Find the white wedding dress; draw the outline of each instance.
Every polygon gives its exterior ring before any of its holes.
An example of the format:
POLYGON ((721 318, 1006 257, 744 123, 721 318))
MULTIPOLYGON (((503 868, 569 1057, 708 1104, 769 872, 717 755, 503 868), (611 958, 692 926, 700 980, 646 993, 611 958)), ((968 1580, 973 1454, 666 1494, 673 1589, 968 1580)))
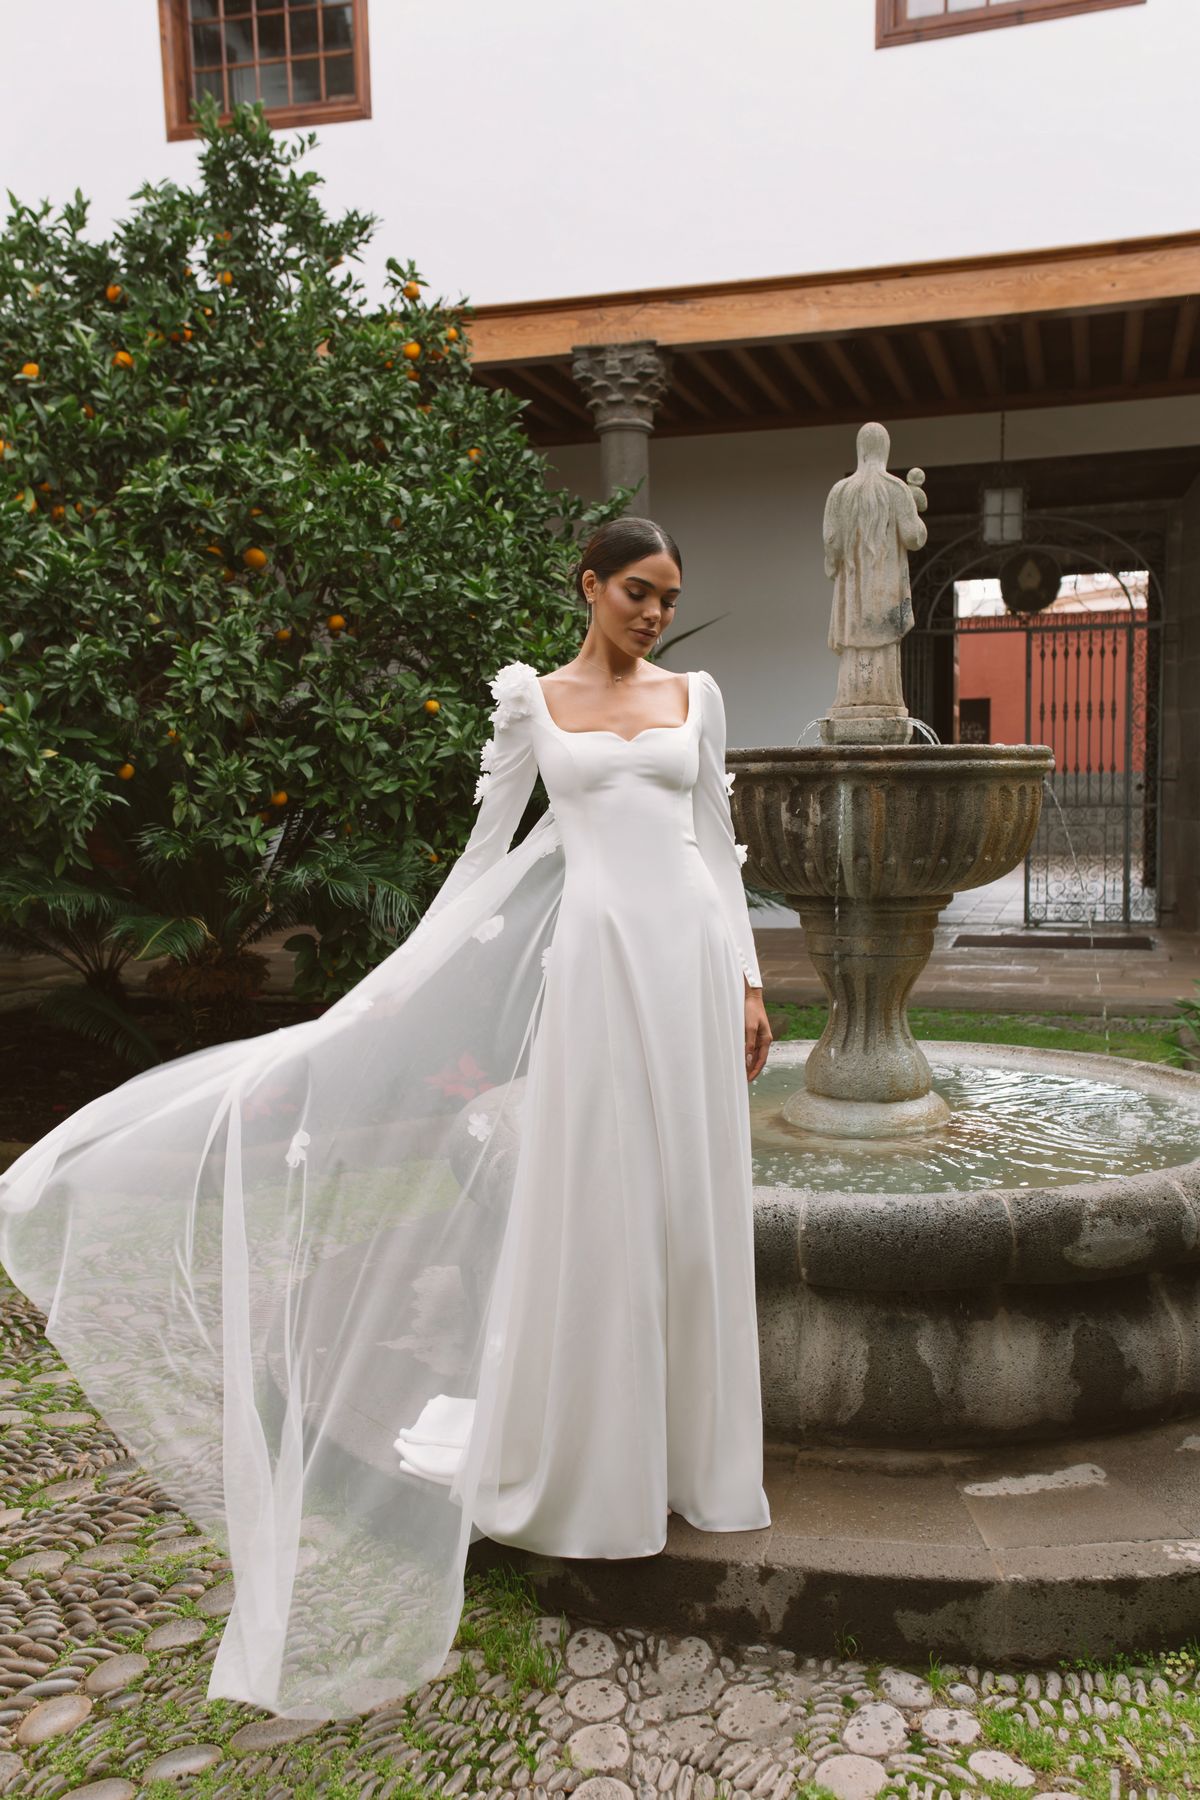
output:
POLYGON ((703 1531, 766 1527, 742 981, 760 982, 731 819, 721 690, 705 670, 689 673, 686 722, 621 734, 559 727, 532 668, 517 661, 498 671, 471 840, 408 940, 322 1018, 153 1068, 73 1114, 0 1177, 0 1261, 48 1316, 47 1331, 84 1387, 163 1485, 230 1551, 236 1594, 208 1688, 295 1717, 340 1717, 408 1692, 440 1667, 458 1624, 466 1548, 475 1535, 565 1557, 635 1557, 663 1549, 669 1507, 703 1531), (540 771, 551 805, 517 846, 509 847, 540 771))

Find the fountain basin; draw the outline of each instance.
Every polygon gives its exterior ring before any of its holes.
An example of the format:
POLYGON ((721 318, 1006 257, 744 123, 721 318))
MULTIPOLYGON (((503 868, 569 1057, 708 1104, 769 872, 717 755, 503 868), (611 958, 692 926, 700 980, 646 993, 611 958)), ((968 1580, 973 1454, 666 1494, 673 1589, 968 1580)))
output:
MULTIPOLYGON (((756 1275, 766 1435, 775 1441, 921 1447, 1014 1442, 1087 1430, 1121 1430, 1200 1412, 1200 1075, 1114 1057, 961 1044, 926 1046, 940 1068, 1027 1074, 1032 1087, 1068 1072, 1084 1084, 1114 1089, 1114 1116, 1124 1090, 1131 1112, 1158 1109, 1165 1133, 1160 1155, 1141 1146, 1147 1167, 1123 1167, 1122 1132, 1115 1130, 1111 1174, 1061 1180, 1016 1161, 1020 1185, 981 1185, 978 1161, 967 1158, 960 1189, 953 1185, 952 1151, 931 1191, 878 1191, 888 1172, 864 1181, 845 1145, 837 1147, 848 1174, 828 1169, 828 1143, 794 1132, 801 1165, 807 1143, 815 1174, 833 1188, 777 1180, 755 1184, 756 1275)), ((788 1041, 772 1046, 767 1071, 803 1067, 814 1046, 788 1041)), ((881 1165, 916 1153, 900 1139, 894 1148, 862 1147, 881 1165)), ((1103 1137, 1092 1118, 1089 1155, 1104 1163, 1103 1137)), ((751 1131, 761 1172, 761 1120, 751 1131)), ((767 1136, 789 1129, 779 1116, 767 1136)))
POLYGON ((735 775, 730 801, 736 834, 748 845, 747 877, 786 895, 801 916, 806 946, 828 997, 830 1018, 807 1063, 804 1088, 787 1102, 790 1122, 830 1136, 854 1138, 930 1133, 946 1125, 949 1111, 932 1086, 929 1065, 914 1040, 907 1019, 908 997, 931 952, 939 913, 956 892, 997 879, 1024 859, 1037 829, 1044 779, 1053 767, 1053 753, 1044 746, 869 745, 735 749, 726 758, 735 775))

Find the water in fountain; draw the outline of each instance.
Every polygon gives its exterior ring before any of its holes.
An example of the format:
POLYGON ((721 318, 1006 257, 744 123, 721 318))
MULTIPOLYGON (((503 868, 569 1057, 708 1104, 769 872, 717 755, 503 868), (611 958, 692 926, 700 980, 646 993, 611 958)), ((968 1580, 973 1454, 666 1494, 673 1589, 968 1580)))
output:
POLYGON ((1089 913, 1087 909, 1086 889, 1078 859, 1062 805, 1049 777, 1043 781, 1044 791, 1048 793, 1055 807, 1063 832, 1080 896, 1080 904, 1088 925, 1089 941, 1095 960, 1094 970, 1098 997, 1100 1001, 1102 1025, 1106 1051, 1110 1049, 1110 1032, 1107 997, 1104 992, 1100 971, 1099 953, 1095 941, 1095 930, 1096 924, 1094 907, 1089 913))

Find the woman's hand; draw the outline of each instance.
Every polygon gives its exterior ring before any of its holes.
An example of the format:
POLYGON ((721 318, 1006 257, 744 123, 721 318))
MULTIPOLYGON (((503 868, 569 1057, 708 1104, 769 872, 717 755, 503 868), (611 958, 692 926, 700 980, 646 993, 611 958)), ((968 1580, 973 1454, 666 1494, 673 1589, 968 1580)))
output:
POLYGON ((747 986, 745 1002, 745 1051, 747 1079, 752 1082, 765 1065, 772 1037, 763 1000, 763 988, 747 986))

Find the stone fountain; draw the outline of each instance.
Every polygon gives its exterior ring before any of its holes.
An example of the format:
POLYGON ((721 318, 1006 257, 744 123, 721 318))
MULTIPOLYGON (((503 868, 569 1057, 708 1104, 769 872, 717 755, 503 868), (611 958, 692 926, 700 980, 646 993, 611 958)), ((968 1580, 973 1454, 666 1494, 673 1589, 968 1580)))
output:
POLYGON ((941 1089, 907 1023, 907 998, 931 951, 938 914, 957 891, 993 880, 1021 862, 1034 836, 1052 753, 1043 746, 915 744, 900 681, 899 641, 912 624, 906 553, 925 542, 923 476, 887 473, 888 433, 871 423, 858 433, 858 470, 831 490, 824 520, 826 571, 836 584, 829 643, 841 660, 837 692, 817 746, 732 749, 734 829, 748 847, 747 878, 789 896, 829 1000, 828 1024, 816 1045, 776 1044, 753 1098, 760 1331, 767 1433, 773 1440, 929 1447, 1064 1436, 1074 1429, 1129 1427, 1200 1410, 1200 1077, 1112 1058, 945 1045, 941 1089))

